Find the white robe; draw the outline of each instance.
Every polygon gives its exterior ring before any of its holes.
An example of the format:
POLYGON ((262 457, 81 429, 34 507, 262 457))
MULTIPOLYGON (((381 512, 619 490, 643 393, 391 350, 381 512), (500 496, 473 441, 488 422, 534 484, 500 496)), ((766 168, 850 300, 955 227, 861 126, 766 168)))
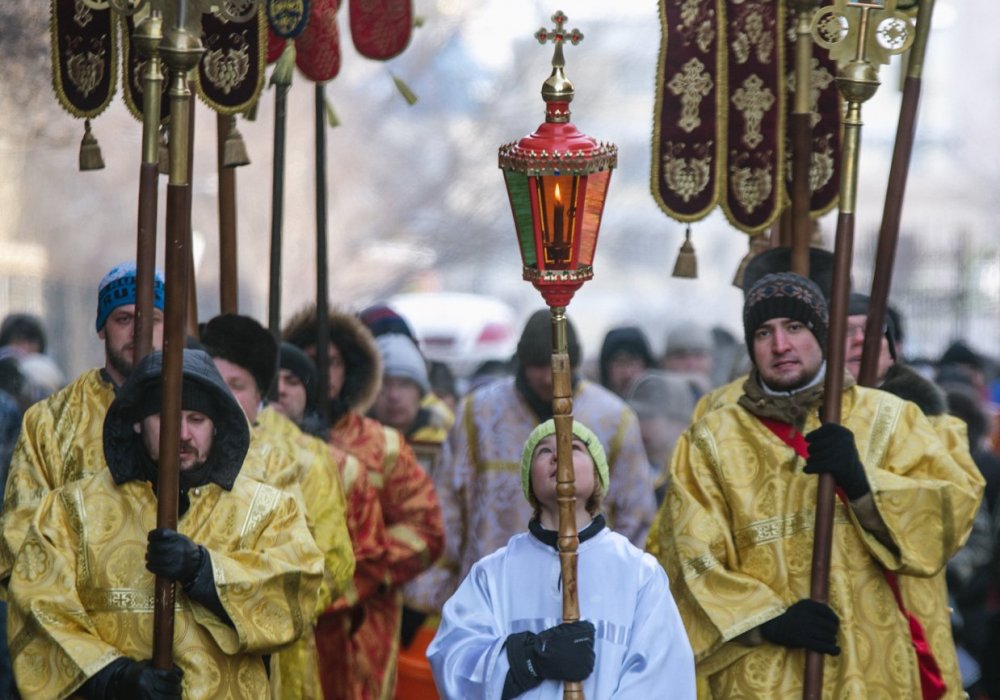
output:
MULTIPOLYGON (((621 535, 606 528, 580 545, 578 552, 578 588, 581 617, 595 624, 595 668, 583 685, 586 698, 595 700, 673 698, 695 698, 694 657, 664 571, 652 556, 642 552, 621 535)), ((537 633, 561 622, 562 600, 559 559, 556 550, 527 533, 514 535, 503 548, 477 562, 453 596, 445 603, 440 627, 427 652, 440 696, 449 700, 500 699, 509 666, 504 645, 509 634, 526 631, 537 633)), ((547 680, 519 698, 562 700, 562 682, 547 680)))

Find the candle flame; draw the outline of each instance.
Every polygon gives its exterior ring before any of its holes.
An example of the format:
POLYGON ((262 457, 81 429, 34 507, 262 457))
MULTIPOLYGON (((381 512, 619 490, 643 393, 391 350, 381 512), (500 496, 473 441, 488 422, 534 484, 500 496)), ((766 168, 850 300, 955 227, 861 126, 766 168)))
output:
POLYGON ((559 183, 555 184, 554 194, 555 200, 557 204, 561 204, 561 192, 559 183))

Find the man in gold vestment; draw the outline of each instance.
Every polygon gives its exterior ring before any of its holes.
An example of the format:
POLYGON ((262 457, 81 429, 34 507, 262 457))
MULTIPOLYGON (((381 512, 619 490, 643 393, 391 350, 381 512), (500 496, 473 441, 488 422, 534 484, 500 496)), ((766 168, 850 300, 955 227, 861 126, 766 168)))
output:
POLYGON ((245 416, 205 352, 184 350, 181 409, 179 516, 177 530, 156 528, 162 354, 154 352, 137 366, 108 410, 104 426, 104 455, 108 468, 49 493, 39 507, 15 563, 11 580, 11 646, 17 687, 25 699, 48 700, 76 695, 91 698, 265 698, 270 694, 264 656, 298 639, 314 611, 324 564, 296 498, 239 473, 248 457, 249 429, 245 416), (178 583, 174 613, 173 669, 155 669, 147 662, 152 653, 154 573, 178 583))
POLYGON ((905 606, 919 618, 947 686, 946 698, 963 697, 947 610, 940 597, 906 582, 934 577, 966 539, 982 494, 982 481, 971 478, 965 465, 958 463, 917 407, 884 392, 855 386, 850 375, 844 377, 841 423, 820 426, 818 416, 824 385, 827 305, 816 283, 791 273, 765 275, 748 290, 743 313, 746 343, 755 364, 738 402, 719 406, 694 423, 679 441, 671 465, 671 486, 646 545, 665 567, 695 653, 699 674, 707 678, 712 698, 791 698, 801 696, 806 649, 825 653, 824 698, 921 698, 921 680, 907 619, 898 606, 883 571, 897 573, 905 606), (818 473, 831 473, 846 499, 836 502, 830 572, 829 606, 808 599, 818 473), (779 435, 804 434, 809 457, 805 460, 779 435))
MULTIPOLYGON (((97 299, 96 330, 105 347, 105 365, 86 371, 66 387, 28 409, 25 414, 22 429, 11 460, 0 523, 0 583, 6 580, 27 530, 32 515, 46 493, 55 488, 105 469, 102 432, 105 413, 135 364, 134 345, 136 288, 135 263, 126 262, 113 267, 100 281, 97 299)), ((154 275, 153 350, 162 346, 164 280, 158 270, 154 275)))

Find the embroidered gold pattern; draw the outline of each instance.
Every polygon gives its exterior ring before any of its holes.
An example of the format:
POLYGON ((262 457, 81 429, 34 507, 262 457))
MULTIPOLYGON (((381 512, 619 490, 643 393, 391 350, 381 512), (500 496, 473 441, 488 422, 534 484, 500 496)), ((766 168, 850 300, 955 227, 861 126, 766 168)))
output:
POLYGON ((675 156, 683 150, 684 145, 668 142, 665 146, 666 154, 663 159, 662 174, 670 189, 676 193, 686 202, 704 190, 709 184, 711 173, 711 161, 714 142, 710 141, 704 144, 695 145, 693 149, 699 157, 693 158, 684 158, 675 156))
POLYGON ((89 7, 84 4, 83 0, 76 0, 74 7, 74 22, 82 28, 87 26, 93 19, 93 14, 89 7))
POLYGON ((705 64, 697 59, 693 58, 686 62, 679 73, 675 74, 667 85, 675 96, 679 97, 681 102, 681 118, 677 121, 680 127, 690 133, 700 126, 699 107, 702 100, 705 96, 709 95, 713 87, 713 81, 707 74, 705 64))
POLYGON ((232 49, 219 49, 206 52, 203 59, 204 70, 206 77, 226 95, 241 85, 248 75, 250 67, 249 45, 245 31, 237 38, 240 44, 238 48, 232 49))
POLYGON ((89 96, 102 81, 106 66, 104 50, 95 53, 90 51, 74 52, 72 46, 67 46, 67 53, 69 57, 66 62, 68 76, 71 82, 84 97, 89 96))
POLYGON ((773 175, 770 167, 756 168, 741 165, 746 159, 746 154, 742 154, 736 163, 730 167, 730 183, 734 198, 748 213, 752 213, 755 209, 768 200, 773 187, 773 175))
POLYGON ((736 60, 740 63, 745 63, 750 57, 751 53, 755 53, 757 62, 764 64, 771 62, 775 46, 774 38, 765 29, 764 20, 759 11, 749 13, 746 19, 742 31, 738 31, 732 42, 732 47, 736 60))
POLYGON ((775 104, 776 98, 770 89, 766 87, 758 75, 750 75, 733 94, 732 100, 733 104, 742 114, 744 118, 744 128, 742 141, 751 148, 756 148, 764 139, 761 129, 763 117, 775 104))

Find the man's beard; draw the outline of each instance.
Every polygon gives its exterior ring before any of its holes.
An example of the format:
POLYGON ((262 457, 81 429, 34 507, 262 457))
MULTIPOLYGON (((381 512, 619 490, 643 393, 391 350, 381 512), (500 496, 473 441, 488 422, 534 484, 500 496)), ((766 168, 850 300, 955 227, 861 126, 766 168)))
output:
POLYGON ((122 352, 115 351, 106 344, 106 354, 107 360, 111 367, 124 378, 128 378, 134 368, 134 363, 126 358, 122 352))

